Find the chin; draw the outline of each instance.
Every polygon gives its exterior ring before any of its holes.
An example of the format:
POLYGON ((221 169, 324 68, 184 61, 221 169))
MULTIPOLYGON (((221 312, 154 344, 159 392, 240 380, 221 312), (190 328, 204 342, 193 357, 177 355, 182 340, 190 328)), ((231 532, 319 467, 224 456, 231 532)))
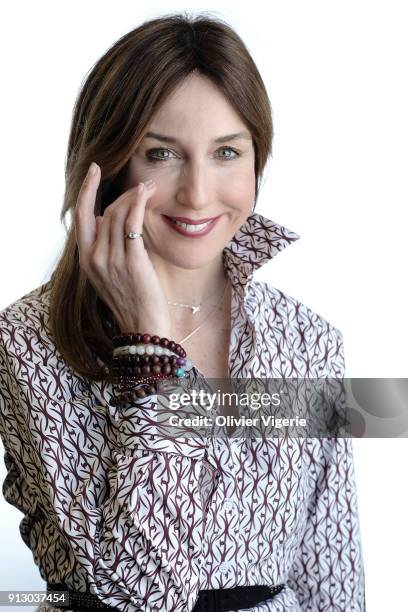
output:
POLYGON ((174 253, 171 255, 161 255, 162 258, 167 261, 171 264, 178 267, 183 269, 190 270, 199 269, 205 267, 210 264, 213 259, 213 257, 208 258, 208 254, 199 256, 201 255, 194 256, 190 253, 187 258, 180 255, 175 255, 174 253))

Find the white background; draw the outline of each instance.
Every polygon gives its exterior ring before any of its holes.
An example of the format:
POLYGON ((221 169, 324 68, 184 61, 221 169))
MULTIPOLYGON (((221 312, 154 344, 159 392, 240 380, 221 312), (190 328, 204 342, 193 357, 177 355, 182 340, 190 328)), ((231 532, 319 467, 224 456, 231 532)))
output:
MULTIPOLYGON (((343 332, 346 354, 347 377, 407 377, 407 294, 403 263, 406 259, 408 137, 406 60, 408 52, 406 5, 403 1, 302 1, 236 4, 219 1, 214 5, 155 2, 155 12, 150 11, 151 2, 19 2, 3 8, 0 43, 2 62, 2 128, 1 167, 3 172, 0 235, 1 287, 0 310, 49 278, 63 245, 64 232, 59 220, 64 184, 64 163, 72 108, 81 83, 89 69, 114 41, 146 19, 175 10, 207 11, 228 21, 241 35, 263 76, 272 104, 275 135, 272 157, 256 211, 300 234, 301 238, 262 269, 258 275, 319 313, 343 332)), ((366 572, 367 609, 371 612, 406 609, 406 569, 407 529, 403 514, 408 502, 403 476, 408 456, 406 440, 354 440, 355 465, 366 572)), ((0 565, 0 590, 45 588, 31 554, 18 535, 18 525, 23 515, 0 499, 0 540, 3 544, 0 565)), ((0 474, 2 483, 6 472, 1 461, 0 474)))

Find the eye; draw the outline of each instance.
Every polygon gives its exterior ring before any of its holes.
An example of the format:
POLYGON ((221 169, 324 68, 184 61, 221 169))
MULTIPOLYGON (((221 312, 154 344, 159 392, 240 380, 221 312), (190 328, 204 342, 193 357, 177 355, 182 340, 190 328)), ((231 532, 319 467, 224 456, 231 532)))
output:
POLYGON ((235 159, 241 156, 240 155, 235 149, 234 149, 230 147, 222 147, 222 148, 218 150, 225 151, 229 151, 235 154, 234 156, 230 156, 224 157, 226 156, 222 156, 220 157, 227 161, 235 159))
MULTIPOLYGON (((149 149, 146 153, 146 157, 152 162, 160 162, 168 160, 166 159, 171 159, 170 155, 173 152, 168 149, 162 148, 155 148, 153 149, 149 149), (161 155, 164 153, 165 155, 161 155)), ((224 161, 229 161, 240 157, 240 153, 231 147, 222 147, 217 151, 229 151, 230 155, 222 155, 219 157, 224 161), (230 154, 233 153, 234 155, 230 154)))
POLYGON ((170 158, 168 157, 170 156, 159 156, 156 154, 164 152, 166 153, 170 153, 172 152, 168 149, 160 148, 153 148, 155 149, 151 149, 146 152, 146 156, 150 161, 155 162, 165 161, 170 158))

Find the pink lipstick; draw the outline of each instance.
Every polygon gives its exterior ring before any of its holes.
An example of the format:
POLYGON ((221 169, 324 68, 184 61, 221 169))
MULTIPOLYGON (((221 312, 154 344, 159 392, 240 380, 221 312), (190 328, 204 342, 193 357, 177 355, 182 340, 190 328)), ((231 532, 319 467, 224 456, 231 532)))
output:
POLYGON ((194 220, 184 217, 169 217, 163 214, 163 217, 168 225, 172 227, 172 229, 176 231, 180 234, 187 237, 197 238, 208 234, 214 227, 220 217, 205 218, 198 220, 194 220))

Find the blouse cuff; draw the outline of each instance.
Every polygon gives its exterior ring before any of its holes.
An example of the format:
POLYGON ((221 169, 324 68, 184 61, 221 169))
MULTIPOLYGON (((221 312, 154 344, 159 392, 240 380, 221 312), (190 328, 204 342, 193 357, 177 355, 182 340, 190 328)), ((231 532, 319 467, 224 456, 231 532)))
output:
POLYGON ((172 379, 158 385, 157 393, 145 397, 132 400, 124 407, 109 405, 108 409, 111 422, 115 432, 117 446, 122 450, 140 449, 178 454, 201 460, 204 455, 211 429, 211 413, 201 400, 198 390, 194 389, 188 376, 181 380, 172 379))

